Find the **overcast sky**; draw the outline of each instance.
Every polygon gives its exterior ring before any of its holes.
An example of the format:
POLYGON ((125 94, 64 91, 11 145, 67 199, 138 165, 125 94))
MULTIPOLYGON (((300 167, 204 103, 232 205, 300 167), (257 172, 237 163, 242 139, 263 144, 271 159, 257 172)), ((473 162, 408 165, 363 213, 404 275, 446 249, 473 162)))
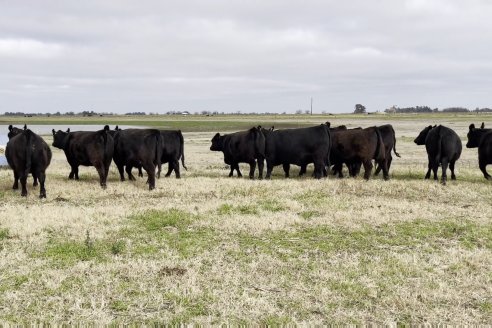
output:
POLYGON ((293 1, 218 0, 176 1, 41 1, 0 1, 0 111, 46 112, 91 110, 123 113, 131 111, 159 112, 164 113, 170 110, 244 112, 293 112, 310 108, 310 98, 314 97, 314 112, 351 112, 357 102, 364 104, 369 111, 383 110, 393 105, 401 106, 427 105, 434 107, 464 106, 470 108, 492 106, 492 1, 469 0, 293 1))

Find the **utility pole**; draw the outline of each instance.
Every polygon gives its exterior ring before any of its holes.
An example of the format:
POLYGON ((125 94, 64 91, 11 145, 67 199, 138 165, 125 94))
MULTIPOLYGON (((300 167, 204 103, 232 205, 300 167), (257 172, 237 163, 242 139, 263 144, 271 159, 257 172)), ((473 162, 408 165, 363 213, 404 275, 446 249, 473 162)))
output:
POLYGON ((311 96, 311 115, 313 115, 313 99, 311 96))

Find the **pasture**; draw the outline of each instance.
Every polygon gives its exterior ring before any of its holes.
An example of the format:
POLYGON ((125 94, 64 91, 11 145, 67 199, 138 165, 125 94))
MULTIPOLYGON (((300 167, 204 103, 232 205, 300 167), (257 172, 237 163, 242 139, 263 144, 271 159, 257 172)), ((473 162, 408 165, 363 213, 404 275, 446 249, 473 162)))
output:
MULTIPOLYGON (((112 163, 106 191, 100 188, 96 171, 93 167, 80 167, 80 181, 69 181, 67 177, 70 170, 62 151, 52 147, 53 159, 47 171, 47 198, 40 200, 30 177, 27 198, 12 190, 13 175, 10 169, 0 169, 0 321, 76 322, 127 323, 131 322, 272 324, 383 323, 418 324, 484 324, 492 322, 492 183, 485 180, 478 168, 477 149, 465 148, 468 124, 485 122, 486 127, 492 127, 492 115, 429 115, 309 116, 129 117, 61 118, 2 118, 1 124, 26 123, 33 129, 35 124, 98 124, 155 126, 159 128, 179 128, 184 130, 186 171, 182 170, 182 179, 160 177, 154 191, 148 191, 144 178, 120 183, 116 168, 112 163), (393 124, 397 137, 396 148, 402 157, 393 159, 389 181, 383 181, 381 176, 364 181, 362 177, 338 179, 332 176, 318 181, 311 178, 312 164, 305 177, 297 178, 298 167, 291 167, 291 179, 284 179, 281 166, 275 167, 272 181, 230 178, 221 153, 209 151, 210 141, 215 132, 235 131, 260 124, 279 128, 315 125, 326 121, 351 127, 393 124), (447 186, 423 178, 427 168, 426 149, 413 143, 420 130, 430 124, 443 124, 455 130, 463 141, 463 153, 456 165, 457 181, 449 180, 447 186)), ((42 135, 51 147, 52 135, 42 135)), ((249 171, 247 165, 241 165, 243 175, 249 171)))

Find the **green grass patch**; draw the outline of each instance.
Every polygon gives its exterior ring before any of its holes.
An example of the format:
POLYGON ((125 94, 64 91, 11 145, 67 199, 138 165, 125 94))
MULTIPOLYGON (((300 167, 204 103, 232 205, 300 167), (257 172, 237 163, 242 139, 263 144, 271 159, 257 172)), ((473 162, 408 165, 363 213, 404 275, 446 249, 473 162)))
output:
POLYGON ((492 249, 492 225, 479 225, 470 221, 456 220, 445 220, 437 222, 421 220, 415 220, 393 224, 387 224, 377 227, 367 225, 359 229, 351 230, 344 228, 336 228, 324 226, 300 228, 292 232, 270 232, 259 236, 242 233, 238 234, 236 238, 241 246, 238 256, 247 256, 253 250, 263 253, 270 254, 281 259, 288 260, 316 251, 328 254, 336 252, 360 252, 366 254, 378 253, 385 249, 418 249, 431 252, 442 248, 445 243, 452 245, 457 244, 466 249, 481 248, 492 249))
POLYGON ((9 238, 10 238, 9 230, 6 228, 1 228, 0 231, 0 241, 5 240, 9 238))
POLYGON ((127 247, 129 253, 145 256, 165 256, 170 254, 170 252, 175 252, 180 256, 186 258, 194 256, 201 253, 214 246, 219 240, 218 234, 211 228, 206 227, 194 226, 193 223, 201 219, 200 217, 187 212, 176 209, 169 209, 171 210, 161 211, 152 210, 137 214, 130 217, 130 226, 123 229, 119 232, 119 236, 131 240, 131 246, 127 247))
POLYGON ((192 215, 186 212, 180 210, 174 209, 164 211, 150 210, 140 214, 135 215, 131 219, 139 225, 149 231, 158 231, 163 229, 169 227, 181 228, 188 225, 193 219, 192 215))
POLYGON ((239 205, 235 206, 230 204, 225 203, 227 204, 223 204, 217 209, 217 213, 221 215, 241 214, 246 215, 255 215, 259 213, 257 207, 253 205, 239 205))
POLYGON ((266 199, 268 200, 262 201, 260 202, 260 206, 263 210, 271 212, 279 212, 285 210, 285 207, 279 202, 275 200, 271 199, 266 199))

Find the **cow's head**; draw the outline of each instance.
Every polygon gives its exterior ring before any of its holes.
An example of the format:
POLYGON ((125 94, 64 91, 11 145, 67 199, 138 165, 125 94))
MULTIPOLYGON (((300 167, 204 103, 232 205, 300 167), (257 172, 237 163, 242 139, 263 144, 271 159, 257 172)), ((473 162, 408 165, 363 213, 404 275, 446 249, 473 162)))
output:
POLYGON ((55 132, 54 128, 53 130, 52 128, 53 140, 53 146, 60 149, 64 149, 68 136, 70 132, 70 128, 69 130, 68 128, 66 132, 59 130, 55 132))
POLYGON ((483 127, 485 127, 484 126, 483 122, 482 125, 480 129, 477 129, 474 124, 470 124, 469 128, 469 132, 467 134, 467 138, 468 140, 466 146, 468 148, 474 148, 478 147, 482 136, 486 131, 483 127))
POLYGON ((431 126, 427 126, 429 127, 424 128, 417 137, 414 141, 417 145, 424 145, 428 134, 431 129, 434 128, 431 126))
POLYGON ((12 126, 13 125, 9 125, 8 130, 9 128, 8 138, 10 139, 15 136, 23 132, 23 130, 12 126))
POLYGON ((211 151, 222 151, 224 146, 223 144, 224 142, 224 136, 221 136, 220 133, 218 133, 211 139, 212 144, 210 148, 211 151))

